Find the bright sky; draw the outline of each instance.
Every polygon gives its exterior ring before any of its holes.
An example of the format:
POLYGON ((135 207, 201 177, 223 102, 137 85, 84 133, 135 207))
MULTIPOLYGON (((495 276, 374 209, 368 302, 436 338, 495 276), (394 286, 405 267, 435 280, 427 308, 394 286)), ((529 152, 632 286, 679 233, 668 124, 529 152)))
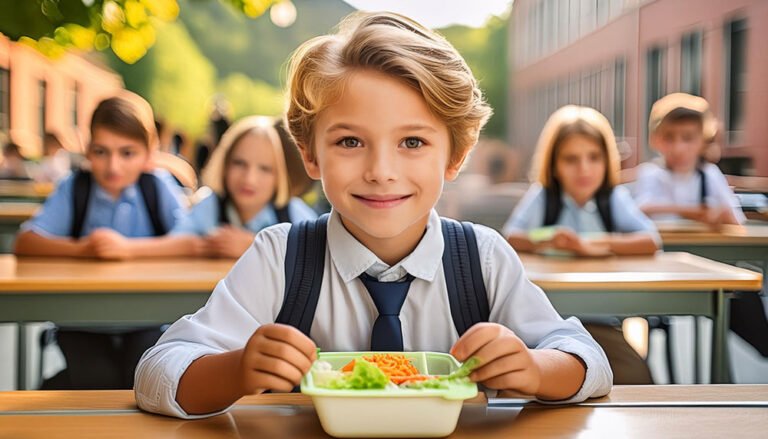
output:
POLYGON ((400 13, 414 19, 424 25, 431 28, 440 28, 455 24, 461 24, 474 27, 481 27, 491 15, 499 15, 507 11, 513 0, 370 0, 344 0, 359 10, 379 11, 384 10, 400 13))

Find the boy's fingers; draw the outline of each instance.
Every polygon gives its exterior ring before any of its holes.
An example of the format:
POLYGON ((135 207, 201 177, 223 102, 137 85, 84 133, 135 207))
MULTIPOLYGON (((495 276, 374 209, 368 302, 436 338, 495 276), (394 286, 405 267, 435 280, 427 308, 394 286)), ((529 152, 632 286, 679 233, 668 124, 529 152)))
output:
POLYGON ((285 360, 292 364, 297 370, 303 374, 309 371, 313 362, 295 347, 289 344, 268 339, 264 339, 264 341, 259 345, 258 350, 262 354, 285 360))
POLYGON ((256 364, 251 366, 253 370, 274 375, 294 384, 300 383, 303 373, 288 361, 279 358, 268 356, 261 356, 256 364))
POLYGON ((259 372, 258 382, 254 383, 253 380, 249 380, 248 384, 245 385, 249 387, 247 390, 251 393, 253 393, 258 389, 267 389, 283 391, 287 392, 293 390, 294 384, 287 380, 279 376, 266 372, 259 372))
POLYGON ((514 390, 523 388, 527 383, 529 376, 527 372, 523 370, 516 371, 500 375, 483 381, 483 383, 486 387, 494 389, 505 389, 514 390))
POLYGON ((496 325, 485 323, 480 323, 473 326, 463 334, 451 350, 451 354, 460 361, 464 361, 470 357, 484 346, 489 343, 500 334, 496 325))
POLYGON ((259 329, 263 329, 262 334, 266 337, 273 340, 287 343, 293 346, 309 359, 313 361, 316 351, 316 347, 315 343, 300 331, 292 326, 277 323, 275 324, 266 325, 259 329))
POLYGON ((481 365, 485 365, 495 361, 502 357, 518 353, 525 349, 521 342, 517 342, 511 338, 497 338, 486 344, 471 355, 476 357, 482 360, 481 365))
POLYGON ((527 366, 527 361, 525 356, 516 354, 509 354, 496 359, 474 370, 470 375, 470 380, 477 382, 483 382, 498 376, 525 369, 527 366))

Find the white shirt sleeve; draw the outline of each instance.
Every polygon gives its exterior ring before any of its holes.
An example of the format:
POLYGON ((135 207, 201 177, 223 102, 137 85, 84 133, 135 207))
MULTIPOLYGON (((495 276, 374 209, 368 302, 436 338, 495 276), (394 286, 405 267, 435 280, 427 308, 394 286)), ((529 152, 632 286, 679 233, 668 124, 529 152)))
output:
POLYGON ((502 228, 502 233, 505 237, 514 232, 524 232, 540 227, 544 221, 545 199, 545 192, 540 184, 534 182, 515 207, 511 215, 502 228))
POLYGON ((716 165, 710 163, 704 167, 704 171, 706 178, 707 189, 710 191, 706 201, 709 206, 730 207, 739 224, 742 224, 747 220, 740 206, 738 199, 731 189, 725 177, 716 165))
POLYGON ((513 249, 494 231, 483 226, 475 226, 483 268, 484 280, 489 297, 490 321, 506 326, 522 339, 529 348, 544 349, 555 349, 575 355, 581 359, 586 366, 586 376, 581 388, 573 397, 556 403, 579 402, 591 397, 600 397, 609 393, 613 382, 613 374, 604 351, 586 330, 578 319, 574 317, 564 320, 554 308, 542 290, 531 282, 526 275, 521 261, 513 249))
POLYGON ((145 352, 138 364, 135 375, 135 392, 137 403, 141 409, 156 413, 190 419, 211 416, 222 412, 194 416, 188 414, 176 403, 176 394, 179 381, 189 365, 202 356, 230 351, 242 348, 253 333, 263 322, 274 322, 283 301, 284 270, 283 265, 287 235, 290 225, 283 224, 268 228, 257 234, 254 243, 236 263, 226 277, 218 283, 205 306, 193 314, 182 317, 165 332, 154 347, 145 352))
POLYGON ((657 165, 653 163, 644 163, 638 166, 638 170, 637 179, 635 187, 635 200, 638 206, 642 207, 647 205, 658 204, 673 204, 671 197, 665 189, 663 180, 664 176, 664 171, 657 165))

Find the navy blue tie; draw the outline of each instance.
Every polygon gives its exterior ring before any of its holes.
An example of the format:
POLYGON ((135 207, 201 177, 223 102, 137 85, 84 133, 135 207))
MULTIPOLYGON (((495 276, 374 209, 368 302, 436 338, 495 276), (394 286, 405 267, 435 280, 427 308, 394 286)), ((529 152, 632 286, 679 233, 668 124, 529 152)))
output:
POLYGON ((409 274, 404 281, 394 282, 381 282, 363 272, 360 278, 374 302, 379 314, 373 325, 371 337, 371 351, 403 351, 403 343, 401 323, 399 315, 407 295, 411 283, 414 277, 409 274))

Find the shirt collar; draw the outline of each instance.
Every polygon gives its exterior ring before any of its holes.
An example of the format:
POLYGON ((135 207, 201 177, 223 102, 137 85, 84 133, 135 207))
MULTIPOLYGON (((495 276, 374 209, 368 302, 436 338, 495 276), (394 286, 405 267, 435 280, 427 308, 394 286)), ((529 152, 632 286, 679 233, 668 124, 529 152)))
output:
POLYGON ((226 215, 229 222, 232 226, 249 230, 255 233, 273 224, 277 224, 277 216, 270 203, 268 204, 243 225, 233 203, 229 201, 226 204, 226 215))
POLYGON ((372 252, 346 230, 337 212, 332 210, 328 224, 328 245, 331 257, 339 274, 345 282, 349 282, 366 272, 382 281, 397 281, 407 273, 429 282, 433 281, 442 263, 442 257, 444 244, 443 239, 440 218, 434 210, 430 212, 425 233, 416 248, 408 255, 398 263, 391 267, 382 261, 372 252))
POLYGON ((133 202, 137 201, 139 193, 136 183, 124 189, 117 200, 113 199, 111 195, 104 190, 99 184, 94 182, 94 189, 93 193, 97 199, 103 201, 107 201, 111 203, 117 203, 122 201, 133 202))
POLYGON ((583 206, 579 206, 577 202, 567 193, 563 192, 562 195, 563 205, 569 209, 573 210, 578 211, 582 210, 588 213, 593 213, 597 212, 597 207, 594 198, 586 202, 583 206))

